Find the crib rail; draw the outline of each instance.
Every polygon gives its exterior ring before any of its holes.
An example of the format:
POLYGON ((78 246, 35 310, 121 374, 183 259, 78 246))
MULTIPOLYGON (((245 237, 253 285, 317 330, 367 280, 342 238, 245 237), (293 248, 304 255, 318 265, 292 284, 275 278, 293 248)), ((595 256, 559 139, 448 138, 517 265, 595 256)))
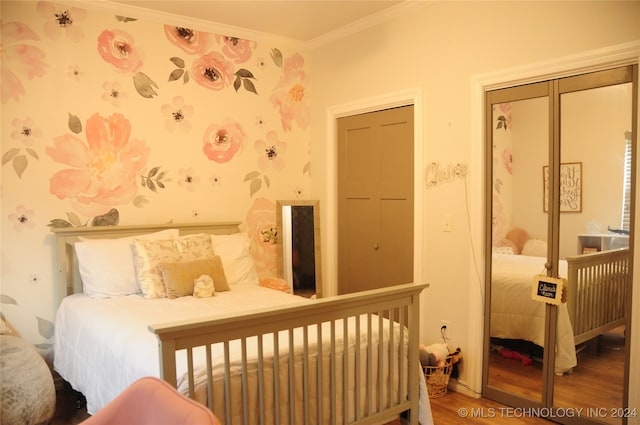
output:
POLYGON ((625 323, 625 316, 629 279, 629 248, 624 248, 617 250, 604 251, 571 257, 567 257, 568 269, 568 283, 567 296, 568 308, 575 336, 575 344, 577 345, 625 323))
POLYGON ((246 314, 200 322, 182 322, 149 326, 150 331, 156 334, 159 342, 161 376, 173 386, 186 388, 187 395, 208 405, 225 425, 248 424, 365 424, 384 423, 407 411, 409 423, 417 424, 419 399, 419 329, 420 293, 428 285, 412 283, 376 290, 319 299, 313 302, 276 310, 266 309, 246 314), (205 358, 206 374, 199 366, 198 357, 205 358), (185 376, 180 372, 186 368, 185 376))

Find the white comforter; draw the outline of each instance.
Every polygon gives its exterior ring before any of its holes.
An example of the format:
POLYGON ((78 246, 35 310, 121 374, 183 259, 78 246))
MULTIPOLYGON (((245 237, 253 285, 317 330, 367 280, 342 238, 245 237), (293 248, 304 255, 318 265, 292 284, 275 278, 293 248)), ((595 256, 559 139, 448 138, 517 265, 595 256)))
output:
MULTIPOLYGON (((545 266, 546 258, 517 255, 494 254, 492 258, 492 287, 490 337, 509 339, 520 339, 532 342, 542 347, 544 346, 545 303, 532 300, 531 295, 531 289, 534 275, 546 273, 545 266)), ((577 365, 573 331, 566 304, 560 304, 558 310, 558 323, 555 362, 555 373, 565 373, 577 365)), ((567 262, 561 260, 559 274, 562 278, 567 276, 567 262)))
MULTIPOLYGON (((87 400, 87 410, 91 415, 102 408, 134 381, 143 376, 159 376, 158 342, 155 335, 148 330, 148 325, 207 317, 220 316, 249 311, 266 306, 280 307, 314 301, 250 284, 233 285, 232 291, 217 293, 214 297, 203 299, 188 297, 173 299, 145 299, 140 296, 133 296, 105 299, 93 299, 79 293, 65 298, 57 312, 54 342, 54 368, 77 390, 84 394, 87 400)), ((181 377, 187 368, 185 358, 178 358, 178 390, 186 394, 188 385, 181 377)), ((426 391, 422 391, 421 416, 424 424, 432 422, 426 391)), ((196 399, 204 397, 204 388, 198 389, 198 381, 204 381, 204 376, 196 376, 196 399)), ((213 358, 222 357, 221 352, 214 347, 213 358)), ((231 344, 232 356, 237 348, 231 344)))

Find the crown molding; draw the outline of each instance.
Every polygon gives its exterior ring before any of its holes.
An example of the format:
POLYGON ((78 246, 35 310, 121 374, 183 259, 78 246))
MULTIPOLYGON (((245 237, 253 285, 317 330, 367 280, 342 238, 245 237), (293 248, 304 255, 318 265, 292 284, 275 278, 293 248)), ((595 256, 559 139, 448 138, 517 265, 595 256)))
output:
POLYGON ((161 24, 179 25, 201 31, 232 36, 245 39, 259 41, 268 41, 275 44, 284 45, 297 50, 306 51, 314 49, 354 34, 407 13, 409 9, 423 2, 412 0, 407 0, 394 6, 353 22, 308 41, 303 41, 270 33, 258 31, 247 28, 170 13, 122 3, 118 3, 108 0, 58 0, 57 3, 79 8, 97 10, 104 12, 138 19, 142 19, 161 24))
POLYGON ((58 0, 57 4, 64 4, 73 7, 96 10, 117 15, 146 20, 161 24, 169 24, 217 34, 227 35, 244 39, 258 41, 268 41, 275 44, 284 45, 297 50, 301 50, 305 49, 305 43, 297 40, 251 29, 229 25, 223 23, 210 21, 171 13, 164 12, 127 4, 117 3, 107 0, 58 0))
POLYGON ((406 0, 401 3, 370 15, 319 36, 304 43, 306 49, 311 50, 365 30, 376 25, 389 21, 405 14, 416 5, 425 1, 406 0))

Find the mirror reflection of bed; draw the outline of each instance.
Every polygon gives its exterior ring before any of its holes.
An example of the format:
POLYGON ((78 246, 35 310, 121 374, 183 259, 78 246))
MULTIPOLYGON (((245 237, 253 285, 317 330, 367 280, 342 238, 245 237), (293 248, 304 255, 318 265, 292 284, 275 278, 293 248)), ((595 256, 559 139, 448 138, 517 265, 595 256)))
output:
MULTIPOLYGON (((516 398, 519 403, 547 403, 543 395, 551 391, 552 406, 562 408, 622 408, 624 401, 627 338, 625 330, 631 253, 628 242, 629 209, 623 206, 634 192, 624 164, 631 164, 632 85, 620 76, 629 70, 619 69, 607 75, 615 81, 608 86, 587 87, 591 83, 588 78, 571 80, 577 85, 560 94, 559 132, 560 150, 552 154, 560 164, 560 182, 564 181, 563 167, 579 172, 576 184, 560 186, 560 212, 550 216, 544 170, 550 161, 550 132, 553 122, 549 114, 550 97, 546 87, 517 87, 521 92, 500 92, 492 103, 492 173, 491 254, 490 329, 487 386, 516 398), (557 312, 555 351, 544 348, 545 304, 531 300, 532 277, 557 267, 558 276, 567 278, 566 302, 550 309, 557 312), (552 376, 544 376, 543 369, 545 354, 556 361, 552 376), (565 196, 572 194, 575 204, 569 204, 565 196), (553 387, 544 386, 552 380, 553 387)), ((593 418, 598 423, 621 424, 621 419, 609 417, 593 418)))
POLYGON ((276 217, 278 225, 278 275, 288 282, 294 294, 309 297, 321 297, 320 260, 320 243, 319 234, 320 230, 318 201, 300 200, 281 200, 276 202, 276 217))

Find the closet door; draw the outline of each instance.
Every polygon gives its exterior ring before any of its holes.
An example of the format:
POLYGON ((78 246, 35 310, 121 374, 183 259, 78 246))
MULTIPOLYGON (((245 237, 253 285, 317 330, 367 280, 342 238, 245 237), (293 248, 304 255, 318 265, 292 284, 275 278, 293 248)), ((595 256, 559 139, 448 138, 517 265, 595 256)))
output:
POLYGON ((487 257, 492 260, 487 264, 487 290, 486 301, 488 314, 485 321, 486 342, 485 359, 485 395, 511 405, 538 405, 542 403, 544 379, 544 347, 546 310, 545 305, 533 301, 530 296, 530 282, 535 273, 546 273, 547 253, 542 253, 538 259, 525 258, 522 254, 525 242, 530 238, 546 240, 549 233, 548 218, 543 209, 542 164, 549 164, 551 140, 550 111, 551 82, 544 82, 535 84, 487 92, 487 137, 489 141, 487 170, 492 170, 486 191, 492 195, 487 201, 487 217, 491 218, 490 232, 487 236, 487 257), (532 270, 529 277, 517 276, 514 272, 520 269, 532 270))
MULTIPOLYGON (((631 165, 635 162, 632 149, 633 81, 634 70, 631 66, 560 79, 557 84, 559 96, 559 175, 559 232, 558 255, 561 266, 563 260, 570 263, 584 253, 577 250, 597 251, 590 255, 594 266, 582 265, 581 276, 571 289, 574 313, 571 317, 576 346, 577 365, 570 374, 553 375, 553 406, 565 409, 582 409, 588 419, 609 424, 621 424, 627 396, 625 381, 627 376, 629 339, 626 332, 630 318, 631 251, 627 235, 631 232, 631 223, 623 217, 631 217, 629 197, 633 190, 631 165), (613 242, 604 246, 592 242, 601 235, 618 235, 613 242), (577 245, 579 236, 587 240, 586 247, 577 245)), ((557 346, 561 347, 561 328, 558 322, 557 346)))
POLYGON ((632 278, 635 159, 637 100, 637 65, 634 65, 488 92, 486 96, 487 157, 486 210, 487 218, 485 280, 486 285, 485 346, 483 385, 484 396, 514 407, 537 408, 536 413, 562 423, 599 423, 622 424, 628 396, 629 338, 625 330, 630 324, 632 278), (583 253, 584 241, 608 239, 613 229, 618 244, 603 252, 583 253), (548 288, 559 288, 564 284, 565 298, 556 304, 549 299, 535 300, 535 295, 547 296, 548 288))

